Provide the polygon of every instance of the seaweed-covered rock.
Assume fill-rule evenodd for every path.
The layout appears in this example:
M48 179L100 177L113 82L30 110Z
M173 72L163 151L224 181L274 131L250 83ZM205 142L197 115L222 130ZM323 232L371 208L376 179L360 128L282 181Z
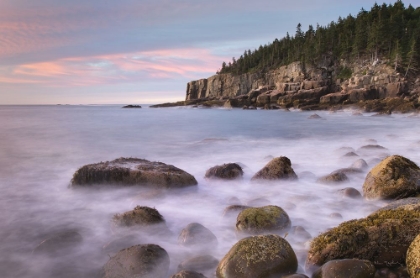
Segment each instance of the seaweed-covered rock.
M282 156L283 157L278 157L273 159L259 171L252 177L252 180L268 180L289 179L297 179L297 176L291 166L292 165L290 159Z
M245 209L239 213L236 224L236 228L239 232L243 232L249 234L261 234L269 232L279 232L290 228L291 222L288 215L281 207L271 205L257 208L249 208Z
M38 245L37 245L33 251L36 254L41 254L56 255L61 252L68 252L72 248L76 247L82 243L83 239L79 232L72 230L67 230L54 233L50 235Z
M420 202L415 197L408 200L403 200L392 203L388 206L377 211L365 218L357 220L352 220L345 222L313 239L308 253L307 266L321 265L331 260L347 258L355 258L372 261L377 266L386 266L390 267L404 264L407 250L409 245L417 235L420 228Z
M145 245L137 245L120 251L106 263L103 269L103 278L130 278L134 277L151 278L166 278L169 270L169 255L164 249L157 245L151 244L147 244Z
M350 259L345 259L341 260L334 260L330 261L325 264L314 273L313 272L312 278L374 278L375 272L376 270L374 266L371 262L366 260Z
M147 226L161 224L165 224L165 221L163 217L155 208L151 208L146 206L136 206L133 210L126 212L122 214L117 214L113 216L113 223L118 226L123 226L127 227L139 225L140 226Z
M180 264L178 266L178 270L200 271L215 270L219 262L216 258L210 255L202 255L204 256L199 256L188 259L184 261Z
M342 172L333 172L333 173L326 175L317 179L317 182L325 184L333 184L340 183L348 181L348 178L346 174Z
M245 238L236 243L224 257L220 262L217 268L216 274L218 278L259 278L284 275L295 273L298 265L296 255L289 243L282 237L275 235L260 235Z
M135 158L119 158L112 161L102 162L95 164L85 165L76 171L71 182L73 186L87 186L95 184L99 184L103 185L107 184L116 185L135 185L150 186L164 188L180 188L188 186L197 185L196 179L188 173L174 166L165 164L160 162L151 162L147 160Z
M417 195L420 191L420 168L412 161L402 156L394 155L383 160L370 171L367 176L363 185L363 196L369 199L374 199L378 198L383 199L400 199Z
M420 276L420 234L416 236L416 237L410 245L407 251L407 255L406 260L407 269L410 275L410 277L415 278L419 278Z
M217 242L217 238L209 229L198 223L190 223L182 230L178 238L178 244L189 247L190 246L214 246Z
M177 273L170 277L173 278L206 278L203 274L193 271L188 271L184 270Z
M229 164L218 165L211 168L206 171L205 178L212 179L220 179L231 180L239 178L243 176L243 171L240 165L239 165L235 163L227 163Z

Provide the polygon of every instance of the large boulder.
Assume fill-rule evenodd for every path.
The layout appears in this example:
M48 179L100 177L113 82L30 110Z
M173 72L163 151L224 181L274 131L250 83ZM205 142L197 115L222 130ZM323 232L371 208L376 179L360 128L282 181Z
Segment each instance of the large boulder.
M367 176L363 185L363 196L369 199L374 199L378 198L383 199L399 199L417 195L420 191L420 168L415 163L404 157L396 155L394 155L383 160L370 171Z
M216 274L218 278L259 278L285 275L295 273L298 265L296 255L289 243L282 237L275 235L259 235L245 238L236 243L224 257L220 262L217 268Z
M270 180L289 179L293 180L298 178L294 171L291 165L292 165L290 159L286 157L281 156L273 159L252 177L252 180Z
M188 186L197 185L196 179L188 173L174 166L165 164L160 162L151 162L147 160L135 158L119 158L112 161L102 162L95 164L86 165L77 170L73 176L72 183L73 186L88 186L93 184L130 185L134 185L151 186L165 188L179 188Z
M354 258L371 261L377 266L397 266L405 263L405 258L408 247L418 233L420 228L420 199L416 198L410 198L397 201L375 212L363 219L347 221L334 228L320 235L312 240L308 254L307 265L310 268L315 265L320 266L329 261L337 259Z
M406 263L408 272L409 272L411 278L419 278L420 276L420 233L413 241L410 245L407 251Z
M290 228L291 224L290 218L286 212L281 208L277 206L270 205L266 206L257 208L248 208L241 211L237 217L236 228L239 232L250 234L261 234L269 232L279 232Z
M102 275L103 278L131 278L135 277L150 278L167 278L170 263L168 254L164 249L157 245L151 244L147 244L145 245L137 245L120 251L105 264Z
M330 261L325 264L314 273L313 272L312 278L374 278L375 272L376 271L375 267L371 262L366 260L350 259L345 259L341 260L334 260Z
M216 245L218 241L216 237L209 229L198 223L190 223L182 230L178 238L178 243L183 246L189 247L196 246L212 246Z
M220 179L231 180L242 177L243 176L243 172L242 167L235 163L227 163L229 164L218 165L211 168L206 171L205 178L212 179Z

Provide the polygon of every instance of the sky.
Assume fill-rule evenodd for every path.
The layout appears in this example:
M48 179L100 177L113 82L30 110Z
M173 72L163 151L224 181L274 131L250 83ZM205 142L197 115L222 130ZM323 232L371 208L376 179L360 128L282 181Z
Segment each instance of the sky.
M220 68L223 61L231 61L233 57L238 57L246 50L251 50L285 36L287 32L293 36L299 22L305 32L310 24L325 26L332 21L350 14L355 16L362 9L369 10L376 1L366 0L341 1L333 0L261 0L257 1L239 0L77 0L0 0L0 105L5 104L143 104L168 102L184 100L187 82L212 76ZM403 1L406 7L410 4L414 7L420 7L420 0Z

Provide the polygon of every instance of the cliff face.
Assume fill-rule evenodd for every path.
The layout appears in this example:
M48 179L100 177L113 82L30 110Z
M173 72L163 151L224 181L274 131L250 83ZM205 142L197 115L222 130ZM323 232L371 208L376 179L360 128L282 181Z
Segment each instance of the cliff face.
M377 61L373 63L369 61L365 61L350 63L342 61L337 63L328 62L329 66L321 65L317 67L305 68L299 61L266 73L248 73L240 75L224 74L215 75L209 78L189 82L187 86L186 101L201 99L212 99L226 102L225 106L230 107L278 105L282 107L293 107L300 108L304 106L313 106L315 110L317 105L330 105L355 103L363 101L396 97L404 98L405 97L418 98L416 90L410 90L409 83L391 68L386 61ZM339 77L343 68L350 70L351 74L350 78L344 79Z

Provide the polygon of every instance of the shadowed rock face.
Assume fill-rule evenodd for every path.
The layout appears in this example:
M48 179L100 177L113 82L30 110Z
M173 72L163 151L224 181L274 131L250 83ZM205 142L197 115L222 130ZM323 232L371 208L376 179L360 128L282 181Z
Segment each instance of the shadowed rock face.
M297 179L297 176L291 166L291 162L289 158L285 157L278 157L273 159L263 168L255 174L252 178L252 180L268 180L289 179Z
M179 188L188 186L197 185L196 179L188 173L174 166L165 164L160 162L151 162L147 160L134 158L120 158L116 160L86 165L77 170L73 177L72 182L72 186L87 186L95 184L106 185L104 184L119 185L126 185L130 186L137 185L165 188Z
M147 244L145 245L137 245L120 251L106 263L103 269L102 278L130 278L134 277L153 278L166 278L169 268L169 255L164 249L157 245L151 244Z
M398 155L394 155L387 158L382 161L371 170L368 174L363 185L363 196L369 199L374 199L378 198L383 199L399 199L417 195L420 191L420 168L413 162L408 159Z
M224 257L220 262L217 268L216 274L218 278L234 278L238 277L245 278L268 277L275 277L295 273L297 269L297 260L296 255L288 242L280 236L274 235L259 235L245 238L236 243Z

